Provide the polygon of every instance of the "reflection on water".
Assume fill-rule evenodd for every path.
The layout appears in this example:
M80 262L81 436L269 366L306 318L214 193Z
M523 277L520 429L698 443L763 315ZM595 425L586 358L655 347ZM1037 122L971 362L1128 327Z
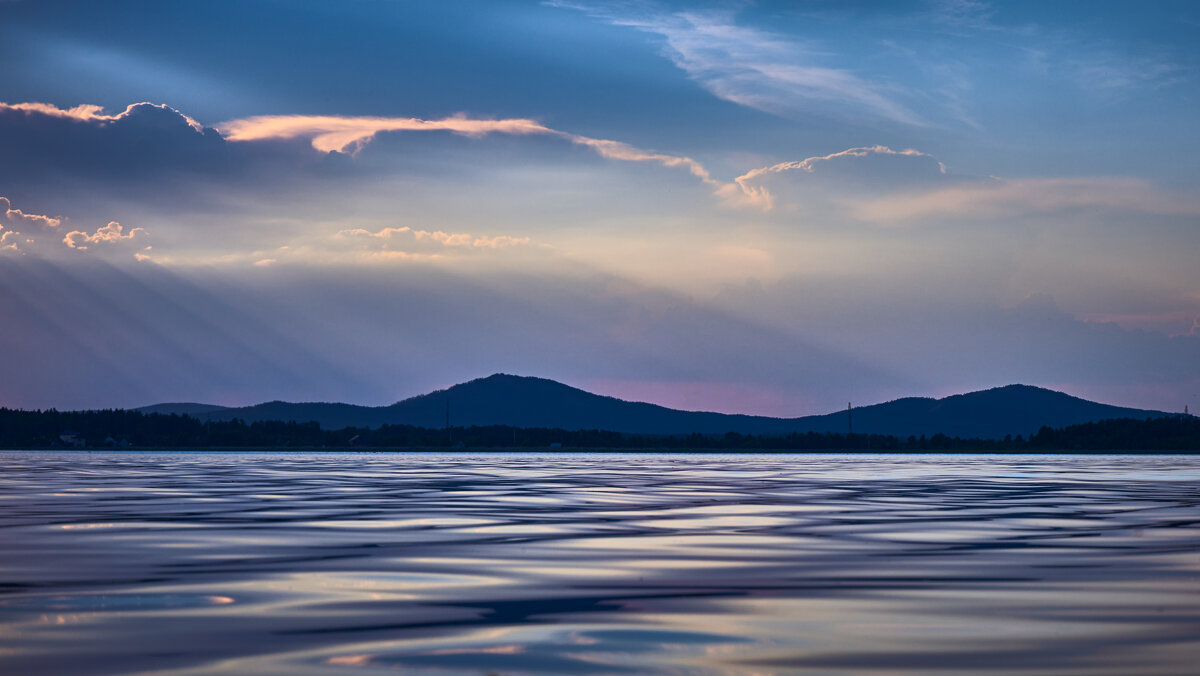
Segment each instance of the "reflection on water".
M0 673L309 674L785 674L789 673L1192 674L1200 663L1200 458L1163 456L954 456L495 454L111 454L2 452L0 456Z

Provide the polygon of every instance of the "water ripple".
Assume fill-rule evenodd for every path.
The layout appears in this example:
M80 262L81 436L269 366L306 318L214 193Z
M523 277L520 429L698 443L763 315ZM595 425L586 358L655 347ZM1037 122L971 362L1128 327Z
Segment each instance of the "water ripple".
M38 453L0 452L0 673L189 674L518 674L774 674L801 673L1190 674L1200 660L1200 458L1172 456L772 455Z

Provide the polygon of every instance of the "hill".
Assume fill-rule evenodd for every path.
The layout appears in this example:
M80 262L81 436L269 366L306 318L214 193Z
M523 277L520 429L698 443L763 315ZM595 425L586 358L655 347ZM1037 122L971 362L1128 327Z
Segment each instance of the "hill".
M943 398L909 398L853 409L853 431L894 435L900 437L927 435L941 433L952 437L998 439L1010 434L1028 436L1044 426L1058 428L1116 418L1146 419L1170 415L1164 412L1120 407L1093 402L1048 389L1023 385L1011 385ZM796 419L806 421L815 432L845 432L847 428L847 412Z
M227 407L217 405L185 402L180 403L164 403L147 406L135 409L141 412L149 414L153 413L186 415L197 417L210 413L227 409Z
M184 413L203 420L221 420L318 422L324 429L394 425L439 428L446 424L447 406L453 427L501 425L525 428L594 429L633 434L723 434L730 431L742 434L781 435L812 432L846 432L850 422L847 411L794 418L784 418L685 411L598 395L548 379L497 374L380 407L368 407L337 403L292 403L276 401L246 407L198 409L196 404L164 404L138 409L145 412ZM1163 412L1119 407L1089 401L1051 390L1023 385L1008 386L942 398L906 398L854 409L850 414L854 432L893 435L900 437L941 434L970 438L1000 439L1007 435L1031 435L1044 426L1056 428L1116 418L1142 419L1169 415Z

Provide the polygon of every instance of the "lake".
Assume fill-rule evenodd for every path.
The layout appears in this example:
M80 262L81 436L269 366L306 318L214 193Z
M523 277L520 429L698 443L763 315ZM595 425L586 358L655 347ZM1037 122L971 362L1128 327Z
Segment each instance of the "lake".
M1196 674L1200 662L1200 457L765 454L409 453L170 453L0 452L0 674L951 674Z

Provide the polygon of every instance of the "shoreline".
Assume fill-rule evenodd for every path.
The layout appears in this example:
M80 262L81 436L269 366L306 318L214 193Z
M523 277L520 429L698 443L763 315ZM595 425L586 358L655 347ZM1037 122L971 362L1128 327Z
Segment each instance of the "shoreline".
M55 452L84 454L99 453L315 453L399 453L446 454L490 453L503 454L666 454L689 455L981 455L1097 455L1120 456L1169 455L1200 455L1200 449L1183 449L1081 450L1077 449L963 450L932 449L928 450L806 449L636 448L572 447L558 448L530 447L340 447L299 447L276 446L272 447L163 447L141 448L0 448L0 452Z

